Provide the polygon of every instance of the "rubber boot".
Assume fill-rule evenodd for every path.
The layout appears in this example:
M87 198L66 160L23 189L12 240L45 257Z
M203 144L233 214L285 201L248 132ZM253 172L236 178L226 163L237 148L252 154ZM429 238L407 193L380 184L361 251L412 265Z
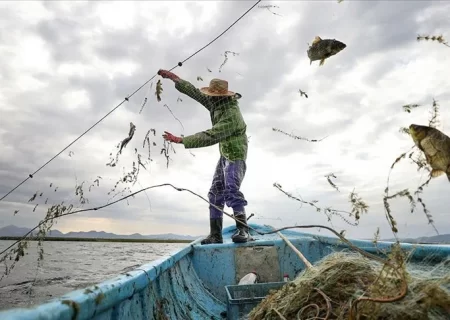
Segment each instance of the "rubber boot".
M202 245L218 243L223 243L222 232L223 218L217 218L213 219L210 219L210 234L203 240L201 242Z
M244 214L240 213L240 214L235 215L236 223L236 228L237 228L236 232L232 235L232 241L235 243L244 243L249 241L250 237L249 230L247 226L246 227L247 221L245 212ZM243 224L241 223L245 223L245 225Z

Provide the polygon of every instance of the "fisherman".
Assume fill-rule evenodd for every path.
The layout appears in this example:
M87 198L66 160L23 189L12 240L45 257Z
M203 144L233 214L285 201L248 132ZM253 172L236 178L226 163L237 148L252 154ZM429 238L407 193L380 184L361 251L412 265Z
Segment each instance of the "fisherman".
M208 87L198 89L188 81L181 78L169 71L159 70L158 75L173 81L177 90L202 104L210 113L213 128L184 137L177 137L166 131L162 138L168 141L181 144L187 149L207 147L219 143L220 157L215 170L208 196L210 203L223 210L225 204L232 209L236 220L236 231L232 236L232 241L236 243L248 242L250 238L245 209L247 202L240 188L246 172L246 162L248 146L248 139L246 133L246 126L238 105L238 100L242 95L228 90L228 82L220 79L212 79ZM210 218L210 234L201 241L201 245L219 243L223 243L222 233L223 219L223 212L210 204L209 208Z

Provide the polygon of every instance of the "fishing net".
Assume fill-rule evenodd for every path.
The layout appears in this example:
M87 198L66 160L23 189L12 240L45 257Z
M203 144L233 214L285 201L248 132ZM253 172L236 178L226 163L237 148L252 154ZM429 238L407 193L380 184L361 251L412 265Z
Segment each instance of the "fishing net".
M272 291L266 298L249 313L248 319L252 320L269 319L296 319L300 320L325 319L372 319L439 320L450 319L450 260L441 261L432 267L425 267L425 264L411 261L398 268L393 268L382 263L365 257L358 253L350 252L337 252L327 256L318 262L311 268L304 270L291 282L276 291ZM368 300L361 300L354 304L362 295Z

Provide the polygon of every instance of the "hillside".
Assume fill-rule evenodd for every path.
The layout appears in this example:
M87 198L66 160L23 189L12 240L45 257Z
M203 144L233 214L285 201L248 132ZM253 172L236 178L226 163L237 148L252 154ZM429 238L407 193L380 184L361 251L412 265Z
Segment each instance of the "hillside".
M195 240L201 236L180 235L171 233L166 234L144 235L137 233L129 235L123 235L105 232L103 231L87 231L89 232L80 231L76 232L72 231L64 234L58 230L51 230L47 237L70 238L90 238L113 239L147 239L170 240ZM429 237L407 238L401 239L402 242L411 243L422 243L445 244L450 244L450 234L443 234ZM30 230L30 228L19 227L12 225L0 228L0 237L18 237L22 236ZM395 241L395 239L383 239L383 241Z
M63 233L58 230L51 230L47 236L49 237L68 238L92 238L115 239L148 239L171 240L194 240L199 238L195 236L174 234L170 233L166 234L144 235L137 233L129 235L124 235L109 233L102 231L90 231L86 232L82 231L76 232L72 231L67 233ZM31 228L18 227L13 225L9 225L0 229L0 237L18 237L22 236L31 230Z
M428 237L408 238L400 238L401 242L412 243L422 243L443 244L450 244L450 234L443 234L441 235L432 236ZM395 241L395 239L387 239L383 241Z

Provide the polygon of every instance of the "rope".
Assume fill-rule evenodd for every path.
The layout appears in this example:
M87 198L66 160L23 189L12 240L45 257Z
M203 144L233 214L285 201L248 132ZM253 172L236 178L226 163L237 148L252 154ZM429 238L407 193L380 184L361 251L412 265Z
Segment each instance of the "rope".
M158 75L155 74L131 94L129 95L120 103L110 111L82 134L54 156L38 169L32 173L25 179L1 198L0 197L0 202L23 184L46 166L63 152L66 150L98 124L122 105L126 101L128 102L130 98L143 88L146 85ZM230 29L248 13L262 0L259 0L243 14L239 18L217 37L211 41L206 45L184 60L180 62L175 66L168 71L171 71L180 66L187 61L206 48L218 39Z

